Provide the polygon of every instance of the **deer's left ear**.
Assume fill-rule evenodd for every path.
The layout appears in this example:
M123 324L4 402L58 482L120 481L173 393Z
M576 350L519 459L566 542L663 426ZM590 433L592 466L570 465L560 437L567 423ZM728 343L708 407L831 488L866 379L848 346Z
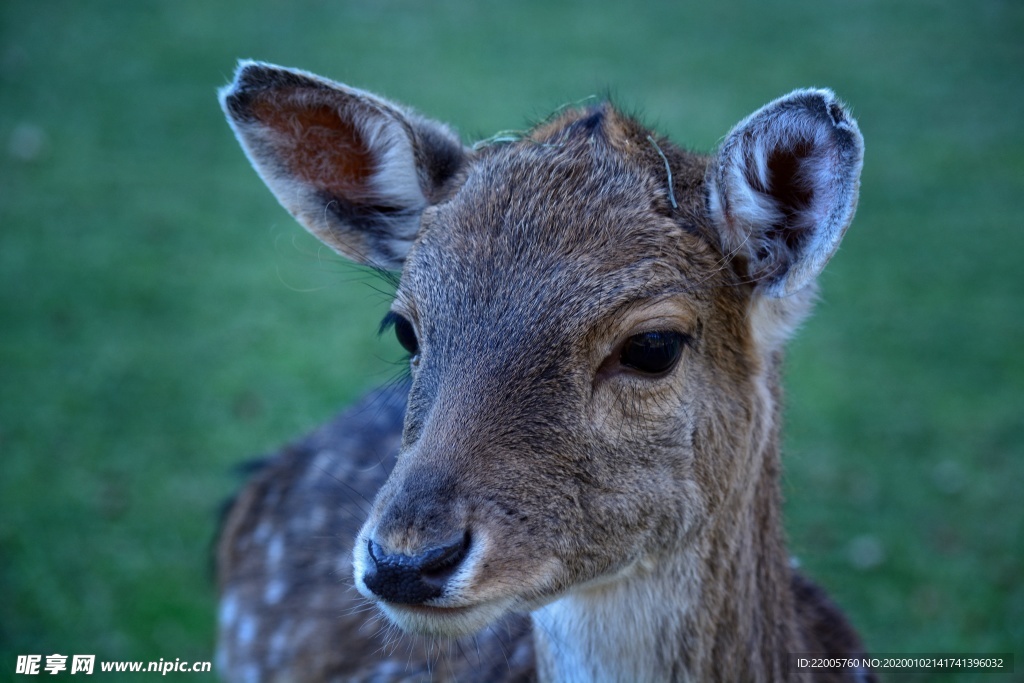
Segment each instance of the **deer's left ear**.
M762 295L780 298L799 291L814 280L837 249L854 215L858 197L864 145L857 124L830 90L798 90L767 105L741 122L728 134L708 172L709 210L719 232L725 253L733 257Z

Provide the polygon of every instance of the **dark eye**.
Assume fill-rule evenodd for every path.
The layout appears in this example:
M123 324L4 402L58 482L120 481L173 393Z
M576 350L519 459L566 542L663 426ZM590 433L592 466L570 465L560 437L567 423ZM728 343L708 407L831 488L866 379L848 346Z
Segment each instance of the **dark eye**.
M385 317L380 326L380 332L382 333L389 327L393 327L395 332L396 337L401 346L413 357L418 353L419 347L415 331L411 322L406 318L394 312L389 312Z
M682 333L671 331L653 331L634 335L628 339L622 349L620 356L620 361L623 366L648 374L656 375L665 373L674 367L681 355L686 338Z

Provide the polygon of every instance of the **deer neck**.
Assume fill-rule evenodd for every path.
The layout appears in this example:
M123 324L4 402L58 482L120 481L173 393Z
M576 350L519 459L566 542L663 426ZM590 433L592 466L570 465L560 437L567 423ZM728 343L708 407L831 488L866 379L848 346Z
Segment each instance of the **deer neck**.
M578 683L594 681L625 681L694 680L679 669L684 662L684 652L699 588L699 574L684 561L672 567L663 565L636 568L630 576L594 587L578 590L533 613L533 628L539 680Z
M736 490L685 543L682 549L635 566L623 576L596 586L577 590L532 614L539 675L541 681L690 681L723 680L766 681L785 680L785 653L799 651L800 637L795 614L788 561L780 521L780 495L778 489L777 415L772 409L762 429L754 429L764 437L744 455L750 459L749 482ZM778 397L770 391L769 406Z

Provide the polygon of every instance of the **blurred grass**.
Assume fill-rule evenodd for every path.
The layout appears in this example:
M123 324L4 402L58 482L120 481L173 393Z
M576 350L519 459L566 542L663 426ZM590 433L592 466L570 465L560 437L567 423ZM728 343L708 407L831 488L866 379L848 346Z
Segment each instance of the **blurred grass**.
M392 373L395 350L372 334L387 304L379 281L323 252L294 225L252 173L222 119L213 94L244 56L300 67L385 94L457 126L469 140L520 126L570 101L605 91L679 141L707 151L740 117L795 86L828 85L851 104L868 142L859 217L825 276L819 312L792 346L788 371L787 516L794 552L843 604L875 652L1024 652L1024 504L1024 280L1019 263L1024 244L1024 8L1015 1L611 3L598 2L356 2L140 3L7 0L0 10L0 680L12 675L16 654L95 653L102 659L211 659L215 597L207 557L219 502L236 486L229 467L299 434Z

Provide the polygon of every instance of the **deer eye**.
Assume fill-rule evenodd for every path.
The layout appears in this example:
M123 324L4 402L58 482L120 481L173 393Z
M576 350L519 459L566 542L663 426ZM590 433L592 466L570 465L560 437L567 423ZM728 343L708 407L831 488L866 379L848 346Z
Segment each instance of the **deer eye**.
M674 367L680 357L687 338L684 334L673 331L651 331L635 335L629 338L623 346L620 355L620 363L624 366L646 374L657 375L666 373Z
M414 327L408 319L394 312L388 312L382 322L380 328L382 334L389 326L394 328L396 338L402 347L412 356L416 356L419 350L419 346Z

